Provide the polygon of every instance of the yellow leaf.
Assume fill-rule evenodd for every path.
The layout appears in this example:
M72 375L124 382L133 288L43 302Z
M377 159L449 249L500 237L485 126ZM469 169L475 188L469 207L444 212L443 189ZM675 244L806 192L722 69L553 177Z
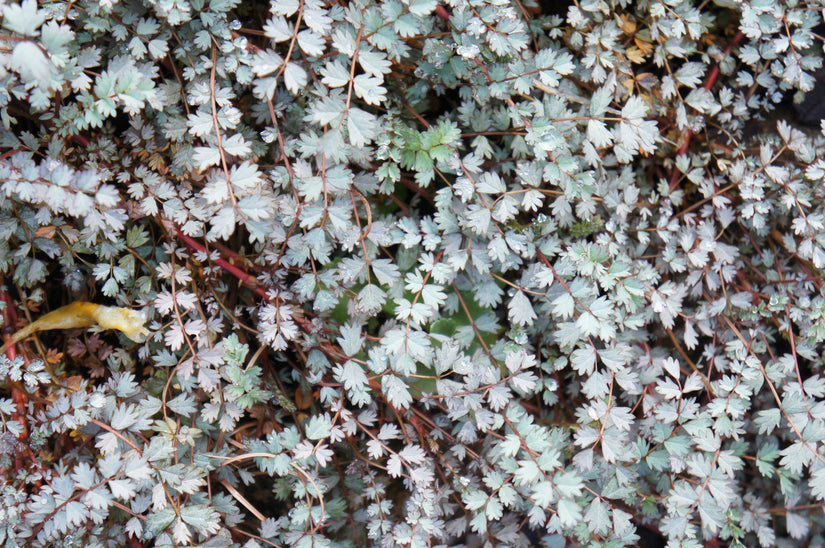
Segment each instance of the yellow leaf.
M635 46L631 46L625 53L626 57L634 64L641 64L646 62L645 56L643 51Z
M635 33L637 26L635 20L632 20L630 15L624 14L619 17L620 24L620 28L626 33L631 34Z
M639 49L646 55L653 52L654 48L653 44L641 39L637 36L638 37L634 37L634 42Z

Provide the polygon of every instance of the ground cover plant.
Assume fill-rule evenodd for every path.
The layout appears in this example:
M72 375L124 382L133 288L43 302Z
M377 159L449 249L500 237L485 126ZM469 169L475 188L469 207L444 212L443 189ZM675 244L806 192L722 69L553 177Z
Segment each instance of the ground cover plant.
M146 0L0 1L0 308L6 346L0 361L0 542L4 546L164 547L363 546L818 546L825 530L825 277L825 134L820 126L824 6L819 2L764 0L537 1L529 0ZM11 334L50 313L18 342Z

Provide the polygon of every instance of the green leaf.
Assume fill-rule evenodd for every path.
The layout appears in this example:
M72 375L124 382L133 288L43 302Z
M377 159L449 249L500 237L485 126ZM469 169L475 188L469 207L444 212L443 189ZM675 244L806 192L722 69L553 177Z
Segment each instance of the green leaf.
M197 504L195 505L189 505L181 507L180 514L182 521L193 527L200 535L207 535L216 533L220 528L221 519L217 511L205 504Z
M298 94L306 86L308 77L306 71L296 63L292 62L287 62L283 75L284 79L284 84L288 90L294 94Z
M328 437L332 430L332 425L328 417L324 415L316 415L311 417L305 425L305 432L308 439L315 440L319 440Z
M373 105L380 105L386 98L387 89L382 85L383 79L365 74L356 75L353 81L353 88L357 96L362 99L368 104Z
M331 88L336 88L344 86L348 84L350 80L350 73L348 68L344 66L342 62L336 59L336 60L325 64L321 70L323 76L322 80L324 84Z
M588 525L588 530L592 533L599 535L606 535L612 528L608 507L596 496L591 503L584 517Z
M366 338L361 336L362 334L360 326L354 323L348 323L340 328L341 336L338 338L338 342L344 352L349 356L354 356L360 352Z
M566 527L573 527L582 520L582 510L575 501L563 497L558 504L558 510L557 510L559 519L562 525Z
M323 98L315 104L312 110L312 121L322 125L327 125L335 123L342 117L346 109L346 105L342 99L336 95L331 95Z
M172 522L176 516L174 508L169 507L159 511L150 513L148 514L145 527L150 531L157 535L166 529Z
M3 26L9 30L24 36L32 36L36 35L37 31L47 18L47 11L38 9L37 0L24 0L18 4L8 4L3 7Z
M429 15L437 6L437 0L411 0L409 3L409 11L414 15L422 17Z

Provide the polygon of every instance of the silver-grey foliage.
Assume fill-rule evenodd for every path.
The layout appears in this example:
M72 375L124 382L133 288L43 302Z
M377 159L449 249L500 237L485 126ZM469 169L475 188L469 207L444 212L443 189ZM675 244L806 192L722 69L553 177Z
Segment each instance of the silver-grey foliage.
M3 546L297 546L624 546L638 543L640 531L666 538L669 547L823 545L825 489L825 135L793 124L791 105L813 91L822 55L822 3L790 0L584 0L548 13L533 0L93 0L0 2L0 307L5 326L77 299L145 308L153 336L139 346L113 332L52 332L0 359L0 471L3 475L0 540Z

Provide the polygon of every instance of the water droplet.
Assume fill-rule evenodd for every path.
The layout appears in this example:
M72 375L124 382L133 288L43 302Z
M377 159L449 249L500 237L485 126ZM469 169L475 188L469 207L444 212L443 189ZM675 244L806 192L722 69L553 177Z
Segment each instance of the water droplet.
M479 54L480 50L479 46L475 44L471 44L469 45L464 45L457 47L456 52L462 57L468 59L474 58Z

